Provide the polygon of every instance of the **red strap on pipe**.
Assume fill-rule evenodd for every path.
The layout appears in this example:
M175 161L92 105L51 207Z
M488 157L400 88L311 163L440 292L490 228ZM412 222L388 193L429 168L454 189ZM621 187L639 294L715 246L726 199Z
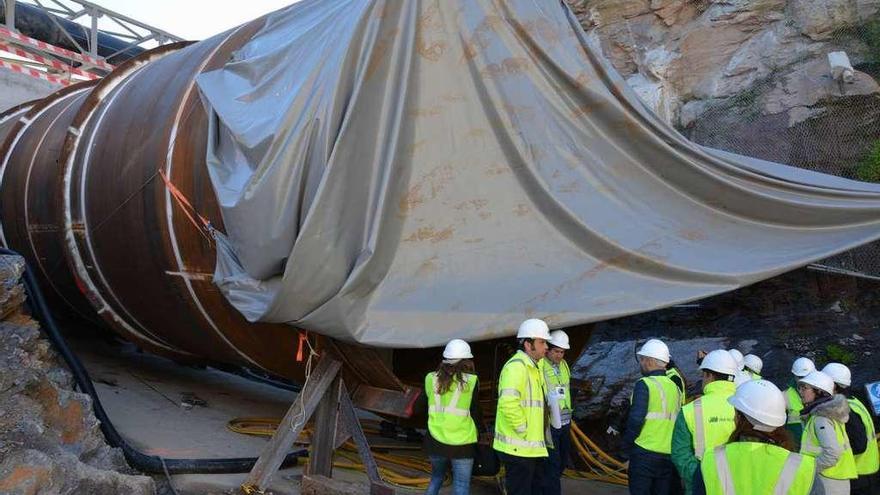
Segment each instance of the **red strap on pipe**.
M165 186L181 208L188 219L205 238L209 243L213 243L210 234L212 228L210 222L196 210L185 196L168 178L160 168L158 172L164 182ZM201 225L197 222L193 215L199 219Z

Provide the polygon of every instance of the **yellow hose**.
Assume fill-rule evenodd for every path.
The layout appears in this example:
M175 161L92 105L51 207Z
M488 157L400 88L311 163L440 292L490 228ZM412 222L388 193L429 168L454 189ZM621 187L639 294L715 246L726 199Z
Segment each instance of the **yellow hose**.
M579 458L586 466L586 470L565 469L564 476L574 479L593 480L625 486L628 482L625 464L609 455L587 436L576 424L571 423L571 437L573 446ZM426 489L430 481L431 467L430 461L422 457L377 452L373 452L381 476L385 482L406 489ZM249 418L236 418L228 422L227 429L237 433L258 436L272 436L280 422L280 418L251 417ZM333 466L339 468L366 471L365 467L358 457L356 446L349 440L334 454L341 459L334 460ZM365 432L375 433L379 431L372 421L362 420ZM304 429L303 434L297 439L296 444L307 444L310 430ZM495 477L476 477L490 482ZM447 476L443 485L448 485L451 479ZM398 448L392 445L384 448Z

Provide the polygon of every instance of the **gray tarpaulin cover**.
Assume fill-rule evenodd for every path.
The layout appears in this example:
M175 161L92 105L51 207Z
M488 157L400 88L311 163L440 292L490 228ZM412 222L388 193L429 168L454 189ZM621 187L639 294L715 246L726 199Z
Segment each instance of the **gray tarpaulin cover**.
M561 0L305 0L269 16L266 26L221 69L200 75L198 83L212 120L208 165L225 220L227 243L221 242L215 281L232 303L251 321L286 322L346 340L387 347L435 346L455 337L476 340L512 335L521 319L541 316L555 328L642 312L735 289L880 237L880 187L701 148L649 113L604 59Z

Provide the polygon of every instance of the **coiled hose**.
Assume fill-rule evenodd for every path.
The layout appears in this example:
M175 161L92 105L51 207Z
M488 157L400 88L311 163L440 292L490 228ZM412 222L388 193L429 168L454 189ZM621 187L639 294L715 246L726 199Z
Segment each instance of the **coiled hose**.
M142 472L154 474L197 474L241 473L249 472L258 458L188 459L165 458L146 454L132 447L116 430L101 403L88 372L68 346L56 324L42 293L30 268L26 263L23 277L28 298L32 311L40 323L44 333L55 349L60 354L72 373L77 387L91 397L95 416L100 422L100 428L110 446L120 448L129 464ZM282 466L296 465L299 457L307 456L306 449L288 453L284 460ZM0 248L0 254L22 256L10 249Z

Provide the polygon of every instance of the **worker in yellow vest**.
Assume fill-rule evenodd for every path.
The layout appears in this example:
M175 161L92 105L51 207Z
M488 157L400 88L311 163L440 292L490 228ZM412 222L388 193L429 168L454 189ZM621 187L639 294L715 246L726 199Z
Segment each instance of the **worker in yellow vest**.
M745 371L744 366L745 365L744 356L740 350L736 349L729 349L728 351L736 362L737 372L735 376L734 383L739 386L748 381L752 379L751 375Z
M814 493L826 495L850 495L850 480L857 478L857 471L853 452L845 428L845 423L849 417L849 406L844 396L834 393L834 383L831 377L820 371L814 371L798 381L798 390L805 406L801 413L804 429L801 440L800 453L816 457L817 471Z
M551 338L547 324L539 319L529 319L522 323L517 331L518 350L506 363L501 371L498 384L498 397L493 448L498 452L499 457L505 468L505 486L507 495L541 494L545 464L548 453L545 441L545 380L537 364L545 355L548 343Z
M801 421L801 411L804 406L797 388L797 381L816 369L815 365L811 359L804 357L799 357L792 363L791 372L794 378L784 392L786 403L787 418L786 429L791 432L796 443L799 449L800 440L802 436L803 429L803 425Z
M680 390L666 374L666 369L671 357L667 345L658 339L650 339L636 352L642 376L635 384L623 440L623 456L629 460L629 493L636 495L665 495L678 493L680 489L680 480L670 457L673 430L675 419L681 407Z
M454 495L468 495L479 428L483 430L477 395L479 388L477 376L474 371L473 357L469 343L459 339L453 339L445 347L442 360L436 371L427 374L425 378L425 394L428 405L428 433L425 437L425 450L431 462L432 470L430 482L425 495L437 495L442 486L447 470L451 464Z
M693 485L695 495L808 495L814 483L816 460L812 457L792 452L794 446L789 433L783 427L786 421L785 402L782 392L770 382L765 380L751 380L738 387L729 401L736 411L734 431L729 442L706 452L697 471Z
M835 392L846 396L851 410L849 420L846 424L846 431L849 438L855 459L858 478L851 481L851 494L856 495L875 495L880 492L880 453L876 439L876 432L871 413L861 401L850 394L851 372L847 366L840 363L829 363L821 371L830 376L835 384Z
M672 440L671 458L684 484L686 495L691 495L694 475L700 466L700 462L706 452L710 452L717 446L726 443L734 429L735 410L728 400L737 389L733 379L737 371L735 361L728 351L720 349L709 352L700 363L704 395L683 406L676 419Z
M754 380L758 380L762 379L761 373L763 366L763 362L761 358L753 354L749 354L744 357L744 371L749 374L750 378Z
M564 357L566 351L570 349L569 338L563 330L557 330L550 333L549 347L546 355L539 363L547 387L548 401L550 412L550 433L552 444L548 451L548 464L544 474L543 495L561 495L561 477L567 464L571 447L570 429L572 416L571 381L571 375L569 366Z
M684 376L672 359L667 365L666 370L666 376L671 379L680 390L681 405L686 404L686 390L687 384Z

